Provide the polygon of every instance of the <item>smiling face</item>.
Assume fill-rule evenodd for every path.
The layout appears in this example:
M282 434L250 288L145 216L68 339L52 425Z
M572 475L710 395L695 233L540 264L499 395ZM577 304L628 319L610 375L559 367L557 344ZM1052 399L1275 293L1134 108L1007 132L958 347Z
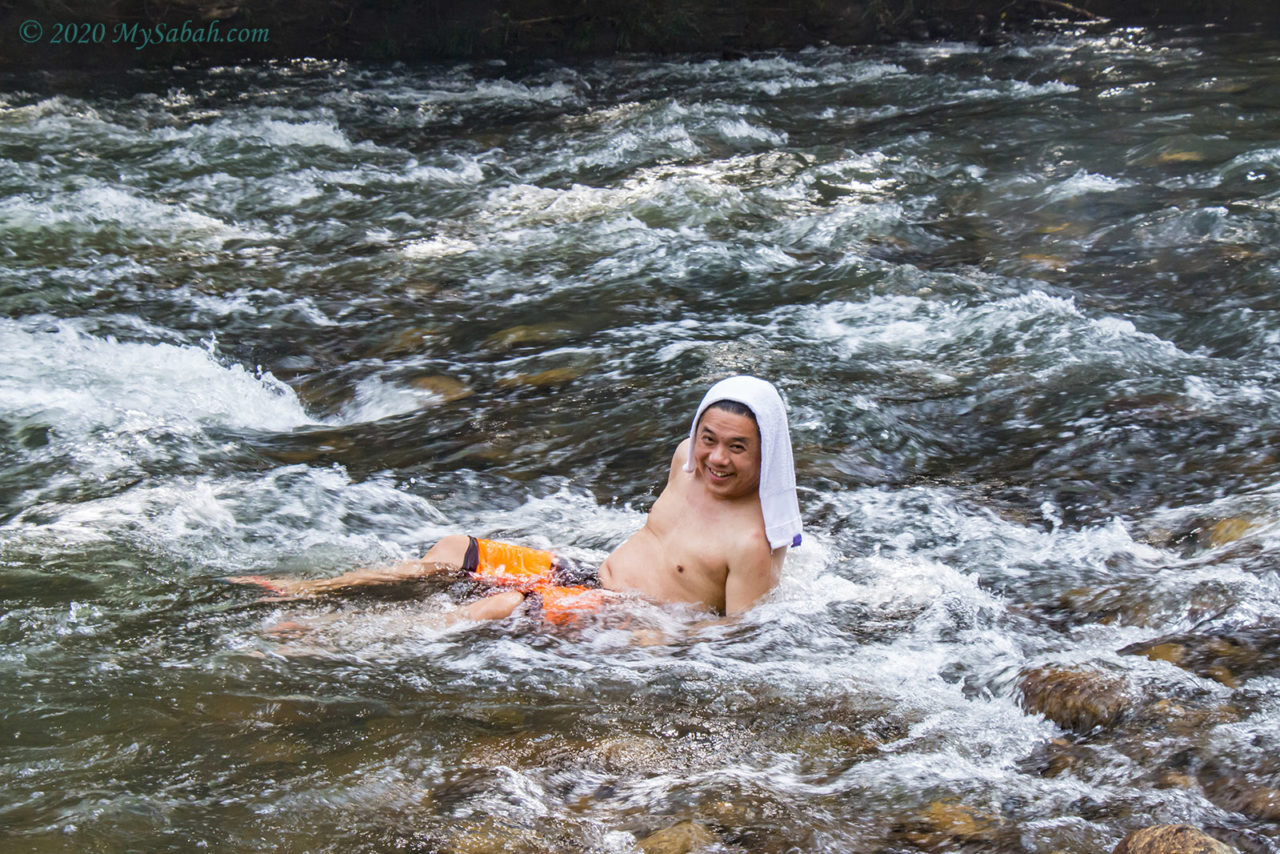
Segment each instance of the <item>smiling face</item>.
M699 424L691 451L695 465L695 474L703 480L715 497L729 499L738 498L756 493L758 489L761 464L761 449L760 436L755 420L748 415L739 415L718 408L714 404L704 412Z

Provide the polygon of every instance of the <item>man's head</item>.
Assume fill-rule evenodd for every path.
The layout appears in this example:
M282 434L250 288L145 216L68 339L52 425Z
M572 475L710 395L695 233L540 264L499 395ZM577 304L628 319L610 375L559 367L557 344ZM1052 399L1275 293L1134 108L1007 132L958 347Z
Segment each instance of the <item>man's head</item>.
M691 423L689 438L690 452L684 466L686 472L711 470L719 479L705 476L708 485L732 495L758 494L764 519L766 535L772 548L800 545L802 528L785 404L776 388L766 380L751 376L735 376L718 381L706 392ZM724 448L717 450L711 445L723 440L728 441ZM740 446L734 449L732 440L738 440ZM716 435L702 438L707 431Z
M735 400L718 400L709 405L699 418L690 452L697 474L704 480L712 494L720 498L733 499L756 493L759 487L761 464L761 437L755 416L750 407Z

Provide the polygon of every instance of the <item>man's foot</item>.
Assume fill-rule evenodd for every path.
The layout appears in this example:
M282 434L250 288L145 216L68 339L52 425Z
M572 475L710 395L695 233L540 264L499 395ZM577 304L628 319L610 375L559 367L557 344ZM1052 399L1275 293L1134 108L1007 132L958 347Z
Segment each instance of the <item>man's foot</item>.
M524 595L517 591L507 591L486 597L455 610L451 615L453 623L460 620L477 621L483 621L503 619L511 615L524 600Z
M294 639L302 637L312 631L312 627L295 620L284 620L266 627L265 632L280 639Z

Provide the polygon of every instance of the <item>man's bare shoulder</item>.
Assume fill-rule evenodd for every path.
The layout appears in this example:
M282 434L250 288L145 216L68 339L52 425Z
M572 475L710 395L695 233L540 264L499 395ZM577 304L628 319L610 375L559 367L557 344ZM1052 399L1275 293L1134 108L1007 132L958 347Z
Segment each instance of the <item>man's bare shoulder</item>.
M678 444L673 456L670 469L671 475L674 475L678 470L682 470L689 458L690 440L686 437Z
M768 541L762 522L758 524L745 524L734 531L728 556L730 566L756 566L769 563L773 552Z

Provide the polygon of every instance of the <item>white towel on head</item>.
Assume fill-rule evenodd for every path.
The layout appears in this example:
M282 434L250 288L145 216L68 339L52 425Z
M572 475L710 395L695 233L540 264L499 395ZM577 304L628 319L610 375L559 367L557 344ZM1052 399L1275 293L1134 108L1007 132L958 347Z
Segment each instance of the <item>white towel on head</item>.
M798 503L792 450L785 407L775 387L767 381L753 376L733 376L714 384L701 401L690 428L691 449L684 467L689 472L694 470L693 447L697 426L707 407L720 400L733 400L747 406L754 413L761 439L761 465L759 493L767 537L771 548L800 545L802 525Z

